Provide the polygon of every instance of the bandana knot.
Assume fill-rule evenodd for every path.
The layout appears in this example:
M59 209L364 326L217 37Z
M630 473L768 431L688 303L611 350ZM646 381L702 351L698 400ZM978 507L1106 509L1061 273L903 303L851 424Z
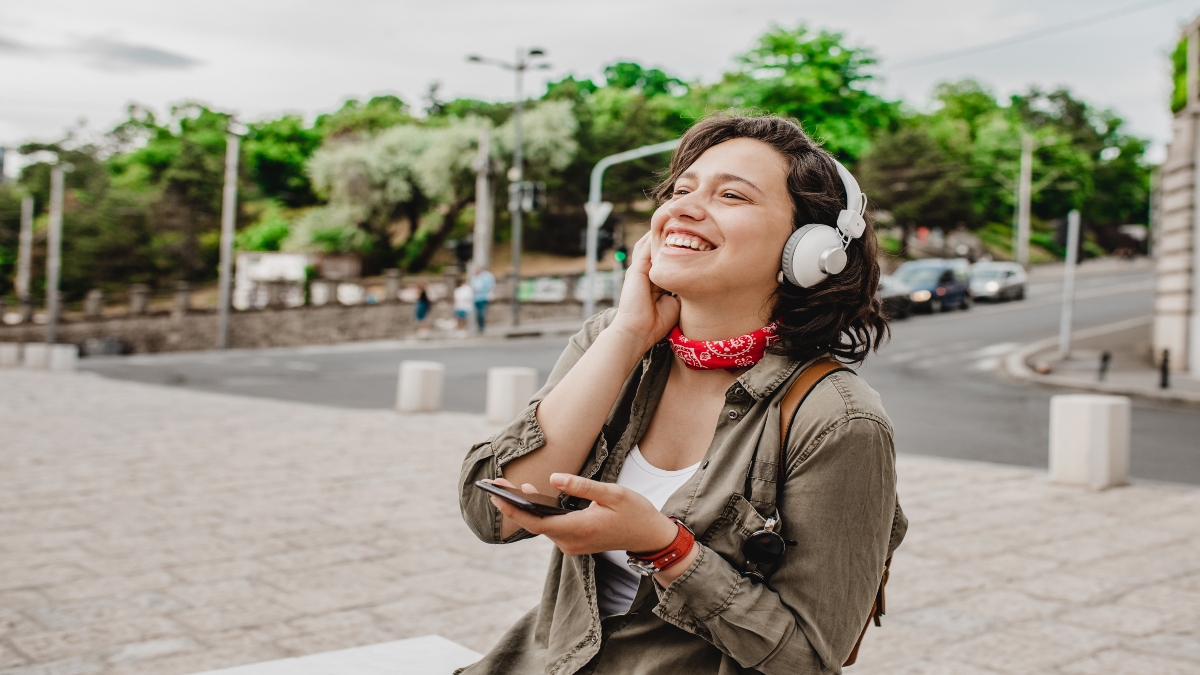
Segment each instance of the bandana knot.
M779 341L777 321L745 335L724 340L710 341L692 340L685 337L677 325L668 336L669 343L675 355L682 360L688 368L698 370L714 370L720 368L731 372L737 369L756 365L763 357L768 347Z

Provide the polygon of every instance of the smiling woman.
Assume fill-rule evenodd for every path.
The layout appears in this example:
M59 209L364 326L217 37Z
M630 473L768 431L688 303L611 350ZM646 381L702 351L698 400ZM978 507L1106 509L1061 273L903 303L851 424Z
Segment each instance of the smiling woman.
M557 544L541 604L515 625L483 660L463 673L834 673L852 659L890 556L908 527L896 500L892 428L875 392L841 365L863 360L886 329L875 294L878 278L873 234L855 178L791 121L775 117L718 116L698 123L681 139L648 233L635 247L618 308L591 318L561 356L546 384L516 421L470 450L462 468L460 502L467 525L485 542L510 543L541 533ZM556 498L569 513L537 516L475 487L479 480Z

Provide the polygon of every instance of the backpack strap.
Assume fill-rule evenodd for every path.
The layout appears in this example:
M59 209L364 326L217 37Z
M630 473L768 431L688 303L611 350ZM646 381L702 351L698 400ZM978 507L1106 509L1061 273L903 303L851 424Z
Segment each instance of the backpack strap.
M833 359L822 359L812 364L799 375L784 395L780 408L780 422L781 426L776 503L777 513L781 502L783 486L786 480L787 448L788 433L801 405L814 388L831 373L851 370L843 364ZM867 620L848 658L842 667L854 665L863 639L870 624L881 625L880 617L886 612L884 591L889 575L893 545L889 542L888 556L881 576L881 580ZM897 503L893 526L893 539L895 539L896 519L904 517Z
M831 373L851 370L845 365L833 359L821 359L808 366L793 382L785 393L780 406L780 448L777 466L778 470L777 495L776 504L786 478L786 467L787 461L786 452L788 433L801 405L814 388Z

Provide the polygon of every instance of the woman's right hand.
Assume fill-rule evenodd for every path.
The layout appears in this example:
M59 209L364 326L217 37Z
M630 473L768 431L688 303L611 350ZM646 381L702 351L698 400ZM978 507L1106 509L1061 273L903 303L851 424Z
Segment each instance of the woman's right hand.
M679 300L654 284L648 277L652 264L652 250L651 233L647 233L635 245L630 264L624 278L617 314L609 329L625 332L632 338L642 341L643 353L666 336L678 323L680 310Z

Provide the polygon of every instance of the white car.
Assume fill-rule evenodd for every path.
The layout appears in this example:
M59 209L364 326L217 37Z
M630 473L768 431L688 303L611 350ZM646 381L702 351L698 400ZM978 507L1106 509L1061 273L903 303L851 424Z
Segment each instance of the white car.
M970 287L972 296L977 300L999 301L1024 299L1026 291L1027 275L1021 264L1010 262L980 262L972 265L970 272Z

